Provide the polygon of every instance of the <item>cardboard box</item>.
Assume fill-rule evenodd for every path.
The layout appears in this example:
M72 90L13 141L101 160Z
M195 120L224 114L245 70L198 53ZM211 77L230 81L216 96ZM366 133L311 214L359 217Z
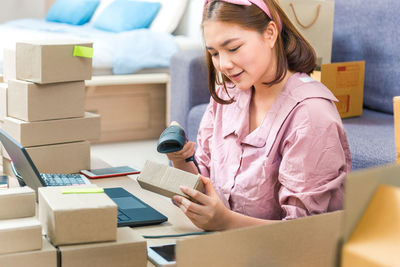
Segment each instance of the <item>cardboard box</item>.
M2 162L3 174L6 175L10 176L14 176L14 175L11 168L11 160L9 158L2 156Z
M358 116L362 115L363 102L364 84L365 61L356 61L354 62L346 62L327 64L322 65L320 74L315 70L312 76L313 78L320 81L328 88L329 88L339 101L335 103L342 118ZM320 80L318 79L320 75Z
M56 246L61 245L108 241L115 241L117 238L117 219L118 209L116 204L104 193L97 193L63 194L62 191L67 188L75 188L73 187L43 187L38 188L39 200L39 218L48 237L52 244Z
M4 120L7 115L7 94L8 84L4 83L0 83L0 121L4 121Z
M8 116L27 121L35 121L59 119L78 117L84 117L85 85L83 81L62 83L57 83L45 85L34 84L30 82L15 80L9 80L8 101Z
M26 147L33 146L52 144L98 139L100 136L100 116L96 114L86 112L84 117L55 120L40 121L34 122L28 122L9 117L5 118L3 129L12 137L22 145Z
M0 220L0 254L12 253L33 250L37 250L42 248L42 227L39 221L34 217L24 218L5 220Z
M3 82L8 82L8 80L12 79L16 79L16 54L15 49L9 48L4 48L3 51Z
M204 186L201 180L200 175L196 175L171 167L161 164L150 161L146 161L146 162L137 180L141 187L150 191L169 197L176 195L180 195L184 197L190 198L180 190L178 186L184 185L202 192L204 188Z
M74 47L77 46L92 47L92 43L83 42L72 40L44 40L42 41L34 41L27 43L16 43L16 75L17 79L29 81L42 84L61 82L86 80L90 80L92 75L92 58L76 56L74 56Z
M32 217L35 216L35 208L36 202L35 191L26 185L25 187L16 187L0 190L0 220L9 219L28 217Z
M233 267L238 266L302 266L306 267L319 266L336 266L337 254L339 249L338 244L341 238L341 224L343 211L321 214L288 221L281 221L276 223L221 232L217 232L199 237L181 240L177 240L176 257L178 266L229 266Z
M77 245L59 246L59 250L61 253L61 267L85 267L90 266L103 267L107 267L111 266L115 267L136 266L147 266L147 252L146 241L132 229L128 227L118 228L118 234L117 241L109 242L86 244Z
M16 253L6 254L0 255L0 266L11 267L57 267L57 252L55 248L42 236L42 249L38 250L29 251Z
M363 239L356 242L352 241L352 237L361 219L376 191L378 187L382 184L393 186L400 187L400 181L399 177L400 173L400 165L394 164L384 165L384 166L367 169L350 173L346 179L345 214L344 219L343 238L344 244L342 254L342 265L345 266L354 262L355 257L348 259L349 252L353 251L351 254L355 255L356 249L364 248L371 242L376 242L370 234L363 237ZM383 253L389 260L391 255L390 252L384 249L385 240L381 240L381 249L376 250L372 255ZM390 240L392 234L393 237L397 236L396 232L391 231L390 235L378 235L379 238ZM393 215L398 214L398 209L393 202L390 205L390 209ZM366 262L370 257L360 254L356 257L361 261ZM398 252L395 256L397 260L392 263L392 267L398 263ZM398 232L398 224L396 224L397 230ZM385 209L382 205L381 209ZM399 243L397 239L395 243Z
M79 141L81 142L76 142L39 146L27 147L25 148L40 173L77 173L83 169L90 169L90 143L87 141ZM2 149L4 158L8 160L3 160L4 167L3 168L3 172L14 176L11 169L11 164L10 157L3 146Z
M381 185L378 188L354 231L349 239L343 247L342 251L342 266L394 266L399 263L400 239L400 218L399 214L400 208L400 188Z
M41 146L31 147L25 148L40 173L77 173L83 169L90 169L90 143L87 141L81 141L83 142L77 142L60 144Z

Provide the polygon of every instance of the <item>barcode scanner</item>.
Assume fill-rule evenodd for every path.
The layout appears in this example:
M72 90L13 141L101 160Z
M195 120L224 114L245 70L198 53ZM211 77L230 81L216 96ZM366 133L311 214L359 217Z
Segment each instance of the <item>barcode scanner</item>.
M170 153L179 151L183 148L186 143L188 139L187 140L186 134L183 128L178 125L171 125L162 132L158 141L157 147L157 151L161 153ZM194 156L192 156L184 160L187 162L192 161L194 160Z

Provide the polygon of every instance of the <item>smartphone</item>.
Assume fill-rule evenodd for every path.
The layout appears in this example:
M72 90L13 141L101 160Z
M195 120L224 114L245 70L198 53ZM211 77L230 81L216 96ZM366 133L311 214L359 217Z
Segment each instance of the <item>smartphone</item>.
M97 169L85 170L81 170L80 173L91 179L102 178L118 176L122 176L132 174L139 174L140 172L139 170L132 168L128 166L121 166L117 167L114 167Z
M168 245L156 246L149 246L148 249L148 259L157 266L170 266L175 264L176 263L175 258L175 244L166 244Z

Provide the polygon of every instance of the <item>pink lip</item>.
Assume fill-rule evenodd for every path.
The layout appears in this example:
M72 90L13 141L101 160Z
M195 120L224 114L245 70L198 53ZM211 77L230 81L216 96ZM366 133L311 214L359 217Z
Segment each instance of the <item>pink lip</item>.
M241 71L240 73L230 76L230 79L233 80L239 80L241 76L244 71Z

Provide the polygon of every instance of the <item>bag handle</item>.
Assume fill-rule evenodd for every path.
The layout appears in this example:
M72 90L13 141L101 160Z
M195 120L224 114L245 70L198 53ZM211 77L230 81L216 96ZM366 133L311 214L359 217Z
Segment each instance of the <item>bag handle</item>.
M318 4L315 18L313 20L309 25L305 25L301 23L297 16L293 3L290 3L289 5L292 9L295 18L297 23L302 27L305 29L309 28L314 25L318 18L319 17L321 5L319 4Z

